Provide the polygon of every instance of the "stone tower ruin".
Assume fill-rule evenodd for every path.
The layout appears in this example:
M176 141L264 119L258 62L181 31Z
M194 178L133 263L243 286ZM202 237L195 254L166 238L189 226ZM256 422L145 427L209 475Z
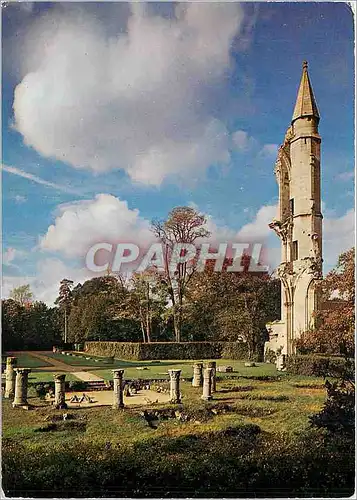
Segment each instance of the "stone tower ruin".
M296 341L302 333L314 326L314 313L319 309L319 295L315 285L322 277L322 223L320 177L320 153L321 139L318 128L320 118L308 73L308 64L304 60L301 80L291 123L286 133L283 144L280 146L275 166L275 173L279 189L279 203L277 217L269 225L281 239L281 262L277 269L277 274L281 282L282 295L281 320L268 324L269 340L264 348L287 355L295 353Z

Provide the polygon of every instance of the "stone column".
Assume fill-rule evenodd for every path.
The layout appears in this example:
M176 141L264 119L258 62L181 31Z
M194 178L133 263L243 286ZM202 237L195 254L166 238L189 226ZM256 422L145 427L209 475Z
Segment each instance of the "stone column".
M208 368L212 368L212 389L211 387L212 392L216 392L216 361L210 361L212 362L208 362L207 365Z
M17 358L13 357L7 357L6 364L6 377L5 392L4 397L8 399L14 397L15 389L15 381L16 375L14 369L17 363Z
M55 398L54 405L56 409L66 409L67 405L65 401L65 379L66 375L64 374L56 374L54 375L55 385Z
M173 370L168 370L168 371L170 378L170 402L173 403L181 403L180 392L180 378L181 370L177 370L171 369Z
M201 397L201 399L206 400L211 400L212 398L212 393L211 395L212 389L212 374L213 368L207 367L204 371L203 389L203 393Z
M112 408L115 409L120 409L124 408L123 389L123 379L124 369L115 369L117 370L112 370L113 374L114 387L113 390L113 403Z
M192 386L195 387L199 387L203 385L203 364L201 363L195 363L193 366L193 375Z
M276 369L279 371L284 371L286 368L286 356L285 354L281 354L276 357Z
M16 375L15 384L15 391L14 400L12 404L14 408L15 407L28 406L27 398L28 380L28 376L32 369L26 368L15 368Z

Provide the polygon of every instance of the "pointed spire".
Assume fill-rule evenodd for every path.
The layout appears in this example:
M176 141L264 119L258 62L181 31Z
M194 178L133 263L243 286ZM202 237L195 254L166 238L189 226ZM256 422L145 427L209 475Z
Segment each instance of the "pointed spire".
M312 116L318 119L320 118L308 73L308 65L307 61L303 61L303 70L293 115L292 122L298 118L308 116Z

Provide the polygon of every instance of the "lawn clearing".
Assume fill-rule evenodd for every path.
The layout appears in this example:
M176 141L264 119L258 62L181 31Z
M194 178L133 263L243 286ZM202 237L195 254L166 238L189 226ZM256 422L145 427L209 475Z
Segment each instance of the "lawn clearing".
M115 360L115 367L125 368L124 378L131 379L169 379L168 369L181 369L181 378L191 378L193 374L193 370L192 365L196 362L202 362L205 364L211 360L176 360L154 361L146 361L128 362L119 360ZM285 375L277 371L274 364L264 363L257 363L257 367L244 367L244 361L234 360L216 360L217 366L233 366L234 373L223 373L217 372L217 377L224 379L226 378L242 376L242 377L281 376L285 377ZM108 368L106 369L93 370L92 372L105 380L112 380L112 370Z
M32 368L39 368L43 367L52 366L47 362L36 357L31 355L31 354L24 352L12 352L7 354L9 356L13 356L17 358L17 367Z
M29 375L29 383L48 382L53 382L54 380L54 374L57 373L62 373L66 375L66 381L76 381L81 380L71 373L67 372L60 372L59 370L47 371L37 371L33 370Z
M255 423L268 432L296 433L309 426L308 416L312 414L312 408L319 410L325 401L325 389L316 390L311 394L305 394L290 384L293 379L272 381L249 380L242 378L235 380L227 380L217 381L217 391L212 402L201 401L202 388L195 388L188 382L181 382L181 389L183 396L182 405L158 404L148 405L144 408L180 407L183 411L198 412L216 405L228 405L232 410L220 415L212 415L207 422L203 421L199 424L191 422L179 422L174 419L161 422L155 433L155 437L168 435L173 436L188 435L193 432L203 432L222 429L240 423ZM81 442L104 442L109 441L133 443L142 441L152 434L152 430L139 414L143 407L125 408L124 412L115 411L109 407L87 408L67 410L77 416L86 416L86 431L79 434ZM7 400L3 400L3 437L13 437L24 438L29 446L48 446L79 437L69 429L68 432L53 433L49 432L41 434L40 442L37 434L33 432L48 414L60 414L64 412L54 410L44 401L32 396L32 390L29 404L39 405L38 409L26 412L20 409L13 409ZM287 400L273 399L278 396L287 396ZM252 395L252 399L242 399L242 395ZM237 388L247 388L247 390L237 391ZM31 374L30 383L33 376L38 374Z

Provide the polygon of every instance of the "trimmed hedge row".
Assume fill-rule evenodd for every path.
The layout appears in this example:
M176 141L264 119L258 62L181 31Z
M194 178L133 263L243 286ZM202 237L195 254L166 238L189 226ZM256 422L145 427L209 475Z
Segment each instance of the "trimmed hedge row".
M85 342L85 351L90 354L101 356L114 356L115 358L131 360L153 360L176 359L218 359L222 358L229 359L243 359L247 358L247 344L240 342L180 342L182 343L170 342L136 343L117 342Z
M292 355L294 356L287 356L286 367L288 373L296 375L319 376L324 377L326 376L340 378L346 371L350 376L353 375L354 369L354 360L351 364L351 366L347 366L344 358L338 357L331 357L316 355Z

